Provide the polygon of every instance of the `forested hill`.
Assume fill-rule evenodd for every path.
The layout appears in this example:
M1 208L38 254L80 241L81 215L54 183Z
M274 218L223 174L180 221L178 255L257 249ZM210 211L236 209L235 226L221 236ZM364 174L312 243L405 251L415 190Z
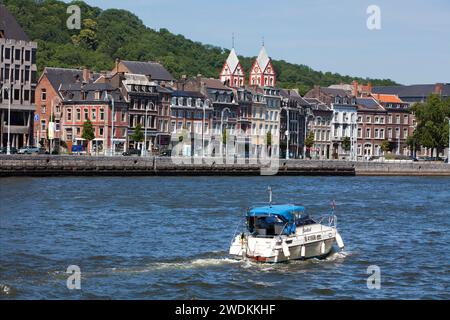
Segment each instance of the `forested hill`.
M66 21L69 16L66 12L68 5L62 1L50 0L0 0L0 3L5 4L17 19L31 39L38 42L38 67L40 72L45 66L60 67L73 67L78 68L84 66L100 71L112 69L116 57L124 60L159 61L177 78L184 74L191 76L199 74L209 77L217 77L229 51L221 48L192 41L181 35L174 35L164 28L157 31L145 26L139 18L128 11L113 9L103 10L96 7L92 7L81 1L73 1L81 8L82 16L82 30L69 30L66 26ZM302 93L312 88L315 83L324 86L343 82L350 83L355 79L361 81L371 81L375 85L395 85L394 81L371 79L355 78L334 73L315 71L304 65L298 65L282 61L273 60L278 76L278 85L289 88L299 88ZM248 74L254 57L240 57L242 65Z

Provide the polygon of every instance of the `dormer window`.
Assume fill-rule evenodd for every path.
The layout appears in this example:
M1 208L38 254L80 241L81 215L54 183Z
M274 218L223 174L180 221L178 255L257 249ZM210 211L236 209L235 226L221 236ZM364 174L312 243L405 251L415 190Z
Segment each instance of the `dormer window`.
M174 106L175 106L177 102L177 98L175 97L172 98L172 103L170 103Z
M178 99L178 104L179 106L183 106L183 98L181 97L179 98Z
M187 101L187 106L190 106L188 107L192 106L192 98L188 98Z

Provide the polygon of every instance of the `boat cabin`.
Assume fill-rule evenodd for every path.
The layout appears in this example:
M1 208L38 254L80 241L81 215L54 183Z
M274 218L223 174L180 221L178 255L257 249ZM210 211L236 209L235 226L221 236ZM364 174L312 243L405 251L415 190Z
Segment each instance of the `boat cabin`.
M297 226L298 227L317 223L305 213L305 209L303 206L289 205L273 205L271 206L251 208L247 214L247 226L250 233L256 236L268 237L282 235L288 235L295 234Z

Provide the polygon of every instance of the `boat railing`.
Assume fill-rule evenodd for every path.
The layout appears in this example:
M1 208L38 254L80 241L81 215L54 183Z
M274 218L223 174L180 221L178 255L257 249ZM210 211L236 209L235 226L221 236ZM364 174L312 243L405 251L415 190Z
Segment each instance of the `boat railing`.
M324 220L327 220L327 223L329 227L333 227L336 228L337 224L337 216L333 214L325 216L324 216L320 219L318 223L322 225L324 224Z
M242 228L243 225L246 219L245 217L241 219L238 224L237 227L236 227L232 237L230 245L232 245L233 244L236 237L238 233L242 233ZM241 227L241 230L238 229L240 229Z

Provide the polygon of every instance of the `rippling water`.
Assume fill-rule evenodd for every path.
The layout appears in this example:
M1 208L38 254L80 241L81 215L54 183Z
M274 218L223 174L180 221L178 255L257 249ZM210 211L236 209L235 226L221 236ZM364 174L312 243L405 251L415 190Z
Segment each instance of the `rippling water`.
M0 299L272 299L342 299L347 298L370 299L391 298L410 299L417 298L450 299L450 260L448 256L450 221L450 178L382 177L159 177L131 178L9 178L0 180ZM336 199L339 229L346 245L344 252L335 252L325 260L312 260L275 265L260 265L228 259L227 252L231 238L246 207L267 201L267 185L273 186L275 203L302 203L312 215L319 215L328 212L331 199ZM81 290L68 290L66 269L70 265L78 265L82 271ZM375 264L381 268L381 290L367 289L367 267Z

